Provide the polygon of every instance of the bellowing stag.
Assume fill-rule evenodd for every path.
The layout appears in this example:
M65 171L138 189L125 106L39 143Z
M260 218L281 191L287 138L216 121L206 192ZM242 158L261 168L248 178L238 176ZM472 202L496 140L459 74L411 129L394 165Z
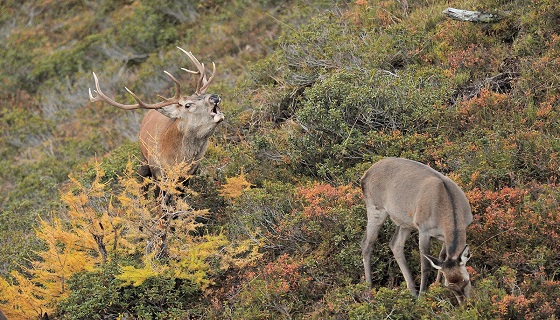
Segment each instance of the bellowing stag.
M176 91L172 98L159 97L164 101L152 104L145 103L135 94L125 87L127 91L138 102L134 104L124 104L114 101L101 91L97 75L93 73L96 89L92 91L97 94L95 97L89 89L90 102L104 101L110 105L126 110L137 109L150 109L141 123L139 134L140 147L145 165L139 171L140 175L147 176L161 177L163 168L169 167L179 163L191 163L190 168L186 175L192 175L197 169L199 163L206 151L209 137L213 134L218 124L224 120L224 116L220 109L221 98L215 94L206 94L207 89L215 75L215 63L209 78L204 64L200 63L192 53L177 47L187 55L199 71L193 71L183 68L187 72L199 75L195 93L189 96L182 96L180 82L167 71L163 71L175 83Z
M439 270L445 278L445 285L452 290L460 303L470 295L471 285L469 275L466 269L466 263L470 257L469 249L466 243L466 229L473 219L469 202L460 188L449 178L421 163L401 158L386 158L374 164L363 175L361 183L367 211L367 225L366 234L362 242L362 252L366 282L371 286L372 282L370 261L374 243L387 216L396 224L396 230L390 243L390 247L403 274L408 288L414 295L418 295L412 274L406 262L404 250L405 243L412 231L417 230L419 234L419 246L421 257L421 274L420 293L424 292L428 286L429 265ZM429 255L431 237L443 241L443 247L438 258Z

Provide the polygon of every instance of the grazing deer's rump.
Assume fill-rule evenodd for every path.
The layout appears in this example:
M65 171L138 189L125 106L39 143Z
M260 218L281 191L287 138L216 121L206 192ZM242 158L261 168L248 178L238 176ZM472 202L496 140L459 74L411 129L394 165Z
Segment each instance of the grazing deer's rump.
M361 184L367 211L367 223L366 234L362 242L362 252L366 282L371 286L372 282L370 261L374 243L387 216L396 224L396 230L390 243L390 247L407 283L407 287L414 295L418 294L412 274L405 259L404 248L405 242L414 230L419 231L419 246L421 257L421 273L420 294L426 290L429 273L429 265L439 270L444 276L446 286L452 289L460 303L470 295L471 284L465 265L470 256L469 249L466 243L466 229L473 219L470 206L464 193L452 180L428 166L411 160L399 158L386 158L371 166L362 177ZM438 258L429 255L431 237L443 241L443 247Z

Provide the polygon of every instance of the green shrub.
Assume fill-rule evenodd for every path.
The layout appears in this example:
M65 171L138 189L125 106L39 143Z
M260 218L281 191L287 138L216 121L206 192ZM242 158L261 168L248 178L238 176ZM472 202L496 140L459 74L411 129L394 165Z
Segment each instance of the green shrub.
M255 188L246 190L242 196L236 199L229 214L233 223L228 224L230 236L234 238L256 237L260 240L265 241L265 245L272 248L279 246L276 242L274 236L277 232L278 224L285 220L288 215L294 210L294 193L293 186L277 182L270 182L264 181L262 188Z
M174 27L173 20L166 19L161 11L154 13L154 8L142 5L135 6L130 16L126 17L114 34L116 43L122 46L123 53L133 59L146 60L147 54L155 50L159 47L164 47L169 44L174 43L177 39L177 32ZM135 64L138 61L130 61Z
M95 179L98 170L102 170L104 174L102 178L102 183L111 182L114 184L118 182L118 178L124 176L128 164L132 163L132 165L136 167L140 165L141 153L137 142L129 142L123 144L115 149L100 160L99 166L95 165L95 164L88 166L83 174L78 173L78 175L84 183L88 184Z
M61 319L104 319L105 316L122 317L130 316L143 319L181 319L200 313L197 307L200 297L199 288L188 281L175 278L170 278L163 275L148 279L141 286L122 286L122 282L114 277L120 269L116 262L101 266L97 271L81 273L73 276L68 282L69 296L58 307L57 317Z
M406 134L413 134L438 126L445 111L437 106L442 104L448 92L445 80L437 75L421 77L421 70L408 70L397 75L380 71L340 72L325 77L306 90L300 108L294 113L297 120L306 131L292 137L291 153L294 158L290 161L296 166L294 171L331 179L337 176L347 168L369 159L373 155L382 153L368 145L368 136L379 131L400 131Z

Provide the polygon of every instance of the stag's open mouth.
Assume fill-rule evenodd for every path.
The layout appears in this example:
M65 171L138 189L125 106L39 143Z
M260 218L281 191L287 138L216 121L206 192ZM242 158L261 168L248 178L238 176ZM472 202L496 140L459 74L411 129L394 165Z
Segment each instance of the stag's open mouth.
M212 113L215 114L216 114L220 113L220 109L218 105L219 104L215 104L213 110L212 108Z
M218 104L215 104L212 110L211 114L213 117L215 122L219 123L220 122L224 120L224 116L222 112L221 112L219 107Z

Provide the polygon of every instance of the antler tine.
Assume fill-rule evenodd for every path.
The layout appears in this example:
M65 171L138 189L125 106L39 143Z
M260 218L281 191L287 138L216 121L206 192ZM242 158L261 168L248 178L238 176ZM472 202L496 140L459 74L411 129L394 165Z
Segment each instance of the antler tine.
M180 47L176 47L187 55L195 65L199 71L197 72L184 68L180 68L186 71L193 74L200 74L200 78L197 82L197 87L195 93L198 94L204 94L208 87L214 76L215 70L215 65L213 62L213 70L212 74L208 80L206 74L206 70L204 64L199 61L191 52L187 51Z
M200 88L204 78L205 78L205 70L204 66L192 53L192 52L187 51L180 47L176 47L179 49L188 56L193 63L194 63L198 70L197 72L185 68L181 68L184 70L190 73L195 74L200 74L200 78L197 82L197 84L195 92L196 94L200 94Z
M203 73L203 67L201 63L199 61L192 53L193 52L186 51L186 50L182 48L177 46L178 50L179 49L188 56L195 65L200 73ZM188 71L192 73L193 73L193 71L187 70Z
M179 82L173 75L166 71L164 71L165 74L170 77L175 84L176 88L176 91L173 97L165 100L161 102L153 104L147 104L140 100L138 96L133 93L132 91L125 87L128 93L132 95L134 99L138 102L141 107L147 109L157 109L173 104L178 103L181 97L180 94L180 84Z
M163 72L170 77L175 84L176 86L176 90L175 95L170 99L178 100L181 98L180 93L181 87L179 82L173 75L166 71ZM169 98L168 100L170 100Z
M202 94L205 93L208 87L212 81L215 75L216 67L214 62L212 62L213 68L212 73L208 79L209 80L205 80L205 83L200 90L201 95Z
M124 87L127 92L138 102L138 107L140 108L144 108L149 109L150 107L150 105L144 102L135 94L129 89L126 87Z
M196 94L202 94L201 90L200 90L203 85L205 84L206 80L206 69L203 62L202 64L201 62L201 70L202 68L201 75L198 81L197 80Z
M128 110L135 109L139 108L141 106L138 104L130 105L126 104L122 104L115 101L110 98L103 93L100 88L99 81L95 73L93 71L93 75L95 83L96 88L97 89L93 90L97 95L98 96L93 97L91 88L89 88L89 93L90 101L93 102L103 101L106 102L111 105L119 108Z
M201 74L201 72L199 71L194 71L184 68L180 68L183 70L193 74ZM198 81L197 79L197 86L195 92L197 94L199 94L200 80L201 82L202 77L200 77Z

